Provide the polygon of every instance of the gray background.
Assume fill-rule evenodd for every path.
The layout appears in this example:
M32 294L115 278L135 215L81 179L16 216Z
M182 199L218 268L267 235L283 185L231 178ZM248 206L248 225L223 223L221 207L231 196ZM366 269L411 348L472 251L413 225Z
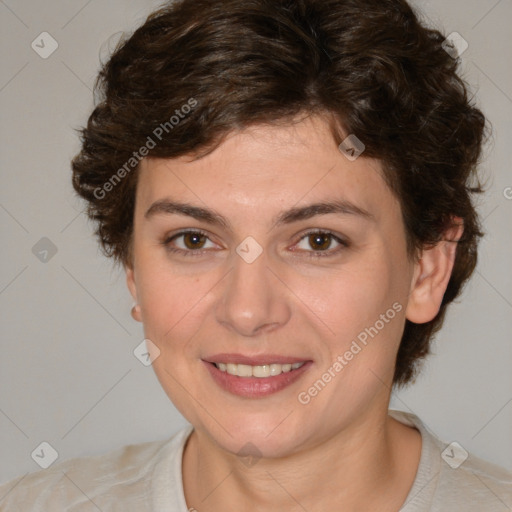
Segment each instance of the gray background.
M30 455L43 440L55 447L60 459L102 453L126 444L166 438L186 423L164 394L151 368L143 366L132 353L143 338L142 327L129 316L132 302L125 287L124 277L99 251L79 200L74 196L70 183L70 159L80 148L74 129L83 125L93 106L91 90L101 55L107 55L111 35L136 28L159 2L144 0L52 0L47 2L0 0L2 59L0 83L2 184L0 202L3 250L0 280L1 347L0 372L0 482L39 468ZM460 303L453 305L421 377L414 386L393 396L392 406L418 414L436 435L449 442L456 440L467 450L512 470L512 294L512 214L511 135L512 89L510 31L512 0L416 1L432 24L450 33L457 30L470 44L462 59L462 69L495 131L483 167L488 178L488 195L479 203L487 235L482 244L478 268ZM31 47L31 42L46 30L60 45L51 56L44 60ZM43 236L51 240L58 252L48 252L46 263L39 259L49 247Z

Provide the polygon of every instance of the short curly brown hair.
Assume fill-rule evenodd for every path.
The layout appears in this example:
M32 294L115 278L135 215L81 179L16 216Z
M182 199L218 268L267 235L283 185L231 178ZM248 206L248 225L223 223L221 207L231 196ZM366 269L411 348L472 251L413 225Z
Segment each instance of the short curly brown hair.
M444 48L445 35L423 25L405 0L182 0L170 3L150 15L144 24L119 45L100 71L95 87L101 98L81 132L82 149L72 162L74 188L88 203L88 216L96 222L99 239L106 254L123 264L129 263L138 163L144 155L169 158L189 154L200 155L218 146L228 133L259 123L287 122L301 114L328 114L348 133L354 133L366 146L364 155L382 160L387 182L400 201L410 254L439 241L455 216L463 219L464 233L457 247L455 265L439 312L433 320L424 324L406 323L396 361L394 383L400 386L414 379L419 361L428 353L432 336L441 327L447 305L456 298L476 266L478 238L482 235L471 195L483 191L476 172L487 124L483 115L470 100L464 80L457 74L458 62ZM337 144L341 141L339 130L332 129Z

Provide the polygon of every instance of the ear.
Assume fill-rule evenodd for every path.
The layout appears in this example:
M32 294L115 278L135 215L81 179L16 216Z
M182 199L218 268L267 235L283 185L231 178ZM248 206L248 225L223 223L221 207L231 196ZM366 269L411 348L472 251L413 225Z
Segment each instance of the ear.
M440 308L443 297L450 279L456 255L457 243L463 232L463 223L461 218L454 217L450 226L444 233L443 239L432 247L425 248L422 252L419 260L415 265L408 304L406 310L406 317L409 321L420 324L431 321L437 314Z
M138 321L142 322L140 307L138 303L137 292L137 287L135 279L135 274L133 266L125 264L124 268L125 270L127 287L135 302L134 306L131 313L133 318Z

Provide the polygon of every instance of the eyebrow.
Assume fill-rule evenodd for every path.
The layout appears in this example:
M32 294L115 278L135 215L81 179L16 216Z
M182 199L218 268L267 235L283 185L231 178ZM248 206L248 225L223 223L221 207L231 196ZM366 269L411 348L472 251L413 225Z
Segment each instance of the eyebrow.
M351 215L370 221L376 220L371 213L347 200L339 199L340 200L325 201L299 207L293 207L288 210L281 213L273 219L272 225L277 226L296 222L309 219L318 215L336 214ZM148 219L157 214L178 214L188 216L200 221L230 229L230 223L224 216L212 209L195 206L191 204L166 199L162 199L153 203L146 212L144 216Z

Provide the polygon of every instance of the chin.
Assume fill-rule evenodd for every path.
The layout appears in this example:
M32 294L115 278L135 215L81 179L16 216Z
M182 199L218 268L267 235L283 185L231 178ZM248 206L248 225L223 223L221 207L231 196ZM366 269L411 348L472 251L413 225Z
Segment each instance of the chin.
M247 415L249 414L226 416L222 419L222 425L227 426L225 430L209 417L204 419L197 425L197 429L203 431L225 450L237 455L271 458L285 457L299 450L309 437L307 427L303 421L300 427L293 420L293 412L288 416L282 410L266 415L259 414Z

